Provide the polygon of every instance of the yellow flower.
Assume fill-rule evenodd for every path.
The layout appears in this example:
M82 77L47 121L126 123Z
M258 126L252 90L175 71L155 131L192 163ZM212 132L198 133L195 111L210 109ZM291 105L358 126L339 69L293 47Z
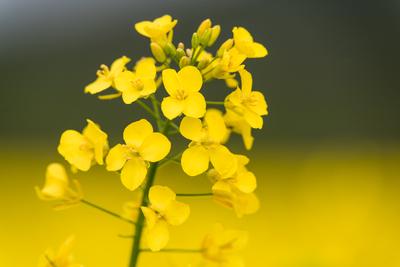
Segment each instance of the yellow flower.
M252 172L248 171L245 166L249 163L249 159L245 156L241 155L235 155L235 159L237 163L237 167L236 172L229 176L224 176L220 174L217 170L211 169L208 173L208 175L214 183L213 188L213 192L215 187L218 191L218 189L223 188L235 187L240 191L244 193L252 193L256 189L257 185L256 177Z
M203 116L206 110L206 103L203 95L199 92L202 86L202 76L199 70L192 66L186 66L177 73L174 69L167 69L162 72L163 85L170 96L163 99L161 106L164 116L171 120L182 114L195 118L199 118Z
M139 214L141 201L142 199L142 191L136 191L135 193L134 191L133 201L125 202L123 205L122 210L123 208L122 216L125 218L135 222L136 221Z
M115 77L114 84L115 82L115 88L122 93L122 98L125 104L131 104L139 98L144 98L148 96L156 91L156 85L155 81L156 73L156 69L155 62L153 58L143 58L136 63L135 70L134 72L130 71L124 71Z
M72 166L80 170L85 171L89 170L91 166L96 163L102 166L104 154L107 152L108 148L107 134L101 130L99 126L87 118L87 126L83 129L82 134L74 130L66 130L61 136L58 151Z
M203 257L208 260L217 264L221 267L244 267L243 260L235 254L246 246L248 238L245 232L236 230L226 229L220 224L216 224L211 232L207 234L203 240L202 246L203 252Z
M75 237L74 236L70 236L70 237L66 239L62 245L60 247L57 252L55 252L51 249L49 249L41 256L39 260L38 267L83 267L83 265L81 264L75 263L75 261L71 251L75 241Z
M251 149L254 141L254 139L251 132L251 127L248 123L243 117L232 111L228 109L224 115L224 119L226 126L234 132L241 135L246 149L249 150Z
M146 177L149 162L156 162L161 160L170 152L171 144L169 140L162 133L153 132L153 127L147 120L142 119L128 125L123 132L123 137L126 144L118 144L112 148L110 150L106 158L107 170L112 171L116 171L121 170L121 181L124 186L130 190L134 190L140 186Z
M42 189L35 187L35 190L39 199L47 201L61 201L61 204L56 205L55 208L58 209L66 208L79 203L83 196L79 182L76 180L72 180L74 187L71 186L70 181L66 172L65 168L61 164L57 163L52 163L48 165L46 170L45 183Z
M210 160L216 170L224 176L228 176L232 174L236 171L236 161L234 155L225 146L221 144L226 139L227 131L221 112L214 109L209 109L206 113L203 122L199 119L188 117L183 118L180 125L180 133L186 138L192 141L182 155L181 162L182 167L185 173L191 176L195 176L205 172L208 168Z
M158 251L162 249L167 245L169 238L169 234L168 225L178 226L184 223L188 219L190 212L190 208L187 204L177 201L176 200L176 195L169 187L156 185L150 188L149 195L149 200L150 204L149 207L141 207L143 213L146 219L145 239L146 239L148 247L153 251Z
M233 92L226 97L225 102L225 107L229 110L231 110L244 118L247 123L253 128L262 128L263 124L263 120L261 116L268 114L267 109L267 104L265 100L264 95L260 92L256 91L252 91L252 77L250 73L245 70L239 71L241 78L241 83L242 89L238 88Z
M253 38L251 35L245 28L241 27L234 27L232 31L233 31L233 37L235 45L235 46L239 51L240 53L244 54L249 58L259 58L267 56L268 52L266 48L261 44L256 42L254 42Z
M156 19L152 21L145 21L139 22L135 24L135 28L138 33L146 37L153 39L157 39L166 37L166 34L172 30L175 26L177 24L177 20L172 20L172 17L169 15L165 15Z
M245 66L242 64L246 58L246 56L242 54L235 48L233 48L224 51L221 57L215 60L204 69L201 72L206 73L211 72L212 77L219 79L230 79L233 77L233 73L242 70Z
M114 61L112 64L110 69L105 65L104 64L100 66L100 70L97 71L97 78L96 80L85 87L85 93L95 94L103 91L109 88L114 85L114 80L116 76L117 76L126 69L125 65L130 62L129 58L125 56L122 56Z
M257 197L254 193L244 193L235 186L231 184L227 183L219 183L214 185L212 188L214 201L224 207L234 210L236 214L239 218L245 215L252 214L258 211L259 207L259 201Z

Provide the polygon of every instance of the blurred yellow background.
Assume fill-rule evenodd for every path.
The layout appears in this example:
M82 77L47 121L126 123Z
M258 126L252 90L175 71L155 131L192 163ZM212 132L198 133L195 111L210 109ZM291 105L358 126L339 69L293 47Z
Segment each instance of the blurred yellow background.
M302 146L270 146L258 145L254 150L250 167L257 175L259 184L257 193L261 200L261 210L256 214L237 219L233 213L215 204L209 197L187 198L181 199L191 205L192 211L189 221L182 226L173 228L169 247L198 248L204 233L210 230L214 222L222 222L226 227L247 230L250 235L250 242L243 254L249 266L299 267L318 266L324 267L335 266L400 266L400 208L400 182L398 175L400 171L400 152L398 145L378 146L372 142L348 145L323 144ZM42 185L45 167L48 162L61 159L52 148L36 145L2 144L0 179L2 214L0 232L1 237L0 258L1 266L35 266L38 256L49 247L57 247L70 234L76 234L75 256L86 266L126 266L131 246L131 240L117 236L131 234L131 226L105 214L82 205L63 211L53 211L50 204L38 201L32 187ZM86 173L79 172L75 177L81 181L87 199L115 211L120 212L122 203L130 200L132 194L121 185L117 174L106 172L102 167L95 167L93 171ZM187 177L176 164L160 169L156 183L169 185L178 192L208 192L210 182L204 177ZM200 259L198 255L163 253L143 254L140 266L196 266Z

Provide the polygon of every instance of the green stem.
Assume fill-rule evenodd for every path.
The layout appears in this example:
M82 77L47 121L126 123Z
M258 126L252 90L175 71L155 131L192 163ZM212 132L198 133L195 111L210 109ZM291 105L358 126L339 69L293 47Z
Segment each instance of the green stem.
M144 222L144 216L142 212L139 212L137 223L135 230L132 249L130 263L129 262L129 267L136 267L141 250L140 249L140 244L143 230ZM156 172L158 167L158 163L156 162L150 165L148 172L148 177L143 192L143 194L140 207L141 206L147 206L147 196L152 185L155 179Z
M154 111L147 105L141 100L138 99L136 102L145 110L153 117L158 121L158 119L159 119Z
M101 211L119 219L129 223L131 224L135 224L135 222L129 219L125 218L122 216L114 212L113 212L95 204L84 199L81 199L81 203L85 204L91 207Z
M152 251L149 249L142 249L141 252L159 253L167 252L171 253L199 253L203 251L200 249L186 249L172 248L170 249L163 249L159 251Z
M224 105L224 102L222 101L206 101L207 104L212 105Z
M156 116L156 121L159 132L162 128L162 123L160 115L159 104L153 93L153 95L149 96L152 103L155 116Z
M176 196L183 197L191 197L206 196L211 196L214 194L210 192L211 193L177 193Z

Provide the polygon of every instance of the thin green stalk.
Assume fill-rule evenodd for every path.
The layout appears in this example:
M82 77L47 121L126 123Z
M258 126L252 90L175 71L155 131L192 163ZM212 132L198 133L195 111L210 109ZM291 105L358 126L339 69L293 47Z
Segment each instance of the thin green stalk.
M158 119L159 119L154 111L147 105L141 100L138 99L136 102L145 110L154 118L158 121Z
M177 193L176 196L183 197L196 197L207 196L211 196L214 194L210 192L208 193Z
M130 263L129 262L129 267L136 267L138 262L139 255L141 251L140 248L140 244L143 230L144 222L144 216L142 212L140 212L138 218L137 223L137 227L136 225L135 230L132 249ZM156 173L158 167L158 163L156 162L151 164L149 168L147 181L144 188L143 193L141 204L141 206L147 206L147 196L152 185L154 181Z
M170 249L163 249L159 251L152 251L149 249L142 249L141 252L159 253L164 253L162 252L171 253L199 253L203 251L200 249L186 249L172 248Z
M183 153L183 151L181 151L181 152L171 157L167 158L160 162L160 166L159 164L160 167L165 165L171 162L176 162L177 160L180 164L179 159Z
M129 223L131 224L135 224L135 222L124 217L116 213L106 209L98 205L88 201L84 199L81 199L81 203L85 204L91 207L101 211L119 219Z
M162 123L160 115L159 105L157 100L154 95L149 96L153 106L153 110L156 117L156 121L158 129L159 130L163 129L162 128Z

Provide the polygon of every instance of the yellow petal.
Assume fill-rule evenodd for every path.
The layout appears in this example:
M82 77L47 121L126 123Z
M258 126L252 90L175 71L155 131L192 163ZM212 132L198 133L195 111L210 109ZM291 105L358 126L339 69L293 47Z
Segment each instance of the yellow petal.
M243 215L252 214L258 211L260 205L259 201L257 197L254 193L246 194L242 193L238 195L233 203L233 207L238 217L242 217Z
M124 70L125 70L125 65L131 61L131 59L125 56L122 56L114 61L111 65L110 70L110 76L114 78L118 75Z
M124 186L128 189L132 191L138 188L143 182L146 177L147 171L147 167L145 163L141 158L137 157L133 157L133 158L127 161L122 169L121 174L121 181Z
M175 226L183 224L188 218L190 214L190 209L189 205L186 204L178 201L172 201L166 208L164 217L168 223Z
M98 164L101 165L103 164L104 152L109 149L108 148L107 134L101 130L99 126L89 119L87 119L87 125L83 131L83 135L88 139L89 139L92 144L94 148L95 159Z
M244 110L243 116L246 121L252 128L261 129L263 126L263 120L261 116L252 111L248 110Z
M153 209L146 207L141 207L141 209L146 220L146 223L147 227L151 228L154 227L158 219L158 216Z
M86 86L84 90L85 93L95 94L103 91L109 88L112 84L112 80L104 77L99 77L93 82Z
M123 138L126 144L130 145L136 148L139 148L142 144L145 138L151 134L152 132L153 134L153 128L151 124L145 119L141 119L130 124L125 128L123 134Z
M144 58L140 60L139 60L136 65L135 67L136 75L142 79L150 79L154 80L156 76L156 69L155 62L153 58Z
M222 113L222 112L216 109L208 109L206 113L204 119L205 122L207 126L208 132L209 137L213 142L220 143L226 138L227 134L227 130Z
M132 88L132 83L137 77L133 72L129 71L124 71L117 75L114 80L114 84L116 89L121 92L128 90Z
M193 92L195 93L192 93L185 99L183 113L187 116L195 118L199 118L203 117L206 111L206 102L203 95L202 94L198 92Z
M246 172L242 172L237 175L234 183L237 188L244 193L251 193L256 189L257 185L256 177L255 176L252 172L248 171L244 171Z
M207 150L202 146L198 145L194 146L192 146L188 148L183 152L181 160L181 164L184 172L190 176L195 176L200 174L204 172L208 169L209 161L209 154Z
M151 207L155 209L156 211L161 212L163 213L166 209L171 203L171 202L175 200L176 196L176 195L169 187L165 186L155 185L150 188L149 193L149 198L151 205Z
M128 158L129 152L129 148L120 144L117 144L117 145L110 149L110 150L106 158L106 169L109 171L116 171L121 170Z
M78 170L86 171L90 169L92 161L94 157L93 149L91 145L83 135L78 132L74 130L67 130L62 134L60 139L60 143L58 147L58 151L71 165L75 166Z
M186 138L193 141L198 141L202 138L203 132L203 126L201 120L199 119L194 118L190 117L184 117L181 122L180 125L179 129L181 134Z
M241 89L244 95L250 95L252 88L252 77L250 73L247 70L243 69L244 70L240 70L239 72L241 79Z
M156 81L155 83L154 79L142 79L143 84L143 88L141 92L140 90L140 94L142 97L150 95L157 91Z
M143 22L136 23L134 26L137 32L142 35L146 37L151 37L148 33L146 29L149 27L151 27L152 23L151 21L141 21Z
M130 104L134 102L141 96L140 91L139 91L134 87L133 86L128 89L124 91L123 90L122 96L123 102L126 104Z
M173 69L167 69L162 71L162 78L164 86L166 90L170 96L175 96L177 95L177 91L182 89L181 86L180 80L179 80L177 72Z
M138 151L142 158L147 161L154 162L160 161L162 159L169 153L171 148L171 144L167 137L160 133L152 133L146 137L143 142Z
M245 28L241 27L234 27L232 31L233 31L234 39L235 42L240 41L253 42L253 39L251 35Z
M202 76L200 72L196 67L192 66L187 66L183 68L178 72L178 77L183 90L187 92L197 92L201 89L203 81Z
M154 226L152 228L146 227L145 234L147 246L153 251L159 251L164 248L167 244L169 240L169 232L167 223L163 220L158 220Z
M170 96L171 97L165 97L162 102L161 105L161 109L165 117L171 120L179 116L183 111L184 106L184 102Z
M226 147L222 145L217 146L209 149L210 156L210 160L212 164L218 173L223 177L232 177L232 175L236 172L237 168L237 161L235 157Z
M49 164L46 170L46 175L45 184L42 190L38 189L37 188L37 192L40 199L46 200L55 198L55 199L63 197L68 187L69 181L65 169L61 164L57 163Z
M256 42L252 44L252 48L254 52L253 52L254 54L248 58L260 58L264 57L268 55L268 52L266 48L261 44Z
M251 93L251 97L252 103L251 105L247 105L248 108L259 115L267 115L268 113L267 108L267 104L264 96L261 92L257 91L255 91Z

